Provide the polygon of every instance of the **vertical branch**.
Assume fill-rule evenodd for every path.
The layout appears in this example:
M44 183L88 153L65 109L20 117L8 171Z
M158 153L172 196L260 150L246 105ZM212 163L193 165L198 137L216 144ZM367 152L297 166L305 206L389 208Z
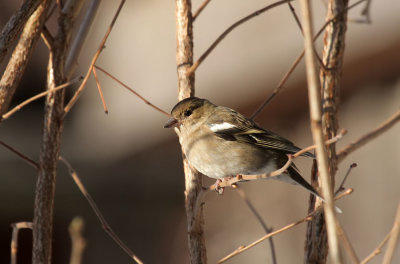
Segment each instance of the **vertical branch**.
M339 247L338 238L336 227L336 217L333 204L333 194L331 178L329 168L328 154L324 142L323 128L322 124L321 101L315 61L315 56L313 42L312 21L310 4L308 0L301 0L301 6L303 19L305 46L305 58L308 84L310 108L311 128L314 142L316 145L316 150L318 166L318 172L319 170L323 196L326 201L324 208L326 228L328 236L329 246L329 250L333 263L342 263Z
M338 104L340 83L342 71L347 16L347 12L348 0L330 0L328 7L328 12L326 17L326 21L331 21L327 26L325 30L322 59L324 66L320 71L321 94L322 102L322 125L323 135L325 140L334 137L337 133L338 128L337 111ZM312 251L312 248L327 249L327 244L326 235L317 234L313 232L315 236L307 237L306 261L314 261L318 263L326 261L326 253L321 254L321 250ZM331 189L335 184L334 176L337 170L337 165L336 144L330 144L327 148L328 166L330 177ZM326 229L316 228L324 225L324 220L322 216L321 218L315 218L309 223L308 228L315 230L319 229L326 233ZM322 178L319 178L319 185L321 185Z
M178 99L180 100L194 95L194 74L187 74L193 62L193 42L192 25L191 0L176 0L176 33L177 47L176 54L178 81ZM204 236L204 228L203 211L201 207L196 214L196 202L202 190L202 175L191 168L183 155L183 160L185 176L185 201L187 220L187 227L189 254L191 263L194 264L206 263L206 250Z
M9 106L16 89L19 84L33 50L36 45L37 41L40 36L40 32L46 17L47 9L42 3L36 10L27 21L17 44L4 72L0 82L0 115L3 115L7 110Z
M60 149L63 126L63 110L65 90L60 90L48 94L46 98L45 105L44 123L41 148L40 153L38 181L37 179L35 194L33 239L32 260L32 264L47 263L51 263L52 240L53 220L54 199L56 179L56 170ZM59 26L57 35L50 46L47 81L47 89L53 89L66 81L64 69L66 55L71 36L72 28L75 19L74 14L76 15L75 8L79 7L78 1L72 0L65 4L65 8L62 11L58 20Z

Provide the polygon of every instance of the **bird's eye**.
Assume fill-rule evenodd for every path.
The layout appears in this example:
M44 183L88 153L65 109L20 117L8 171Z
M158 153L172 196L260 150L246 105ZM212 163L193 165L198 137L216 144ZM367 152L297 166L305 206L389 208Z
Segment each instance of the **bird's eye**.
M188 109L190 110L186 110L184 113L185 116L187 117L191 115L192 114L192 110Z

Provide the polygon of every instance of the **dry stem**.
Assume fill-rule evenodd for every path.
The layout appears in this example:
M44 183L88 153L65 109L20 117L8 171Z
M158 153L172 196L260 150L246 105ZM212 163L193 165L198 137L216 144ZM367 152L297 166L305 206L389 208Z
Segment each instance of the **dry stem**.
M75 170L73 168L68 161L64 158L60 156L59 158L64 164L68 169L69 173L73 179L75 183L85 197L98 218L104 230L129 256L139 264L143 264L143 262L128 248L114 232L111 228L110 226L97 206L97 205L91 196L86 189Z
M104 112L107 114L108 114L108 110L103 94L101 87L100 81L99 81L96 69L96 65L94 68L93 66L93 74L95 78L97 87L99 92L100 97L103 105Z
M362 136L345 147L339 151L337 155L338 159L338 162L340 162L345 158L352 152L353 152L375 138L382 134L390 128L400 120L400 110L399 110L395 113L385 121L378 126L378 127Z
M322 129L321 116L321 101L315 62L315 56L313 42L311 10L309 0L302 0L301 3L305 42L305 59L308 84L310 109L311 127L313 138L316 145L316 151L319 171L322 184L322 192L326 203L324 207L325 217L328 235L329 249L333 263L342 263L339 247L338 236L337 238L336 221L337 223L333 202L333 196L331 182L331 177L329 171L329 166L327 152L324 143L324 137Z
M124 87L134 94L144 102L151 107L165 115L169 117L170 115L165 111L156 106L150 102L126 84L121 81L116 77L104 69L96 65L93 67L99 70L115 81L117 82Z
M397 207L397 210L395 219L391 232L390 238L389 240L387 249L383 259L383 264L390 264L392 260L397 244L399 236L400 230L400 202Z
M9 150L14 153L36 169L39 169L39 164L35 161L32 159L28 157L24 154L14 148L0 140L0 145L2 145Z
M199 58L190 68L187 72L186 74L191 75L205 59L214 49L230 32L240 25L253 18L275 7L291 1L294 1L292 0L282 0L267 6L254 12L247 16L241 19L233 24L222 33L211 45Z
M204 0L204 1L200 6L197 11L193 14L192 19L193 23L195 20L200 14L203 10L209 3L212 0Z
M94 66L98 58L104 47L106 41L119 15L126 0L121 0L121 1L115 14L97 50L94 56L93 57L87 72L80 86L75 93L64 109L64 118L66 114L67 114L78 99L81 93L85 87Z

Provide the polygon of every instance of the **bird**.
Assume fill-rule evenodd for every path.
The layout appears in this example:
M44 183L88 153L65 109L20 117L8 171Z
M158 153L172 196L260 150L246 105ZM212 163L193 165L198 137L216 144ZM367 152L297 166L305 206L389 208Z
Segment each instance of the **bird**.
M165 123L164 128L179 127L179 139L184 153L190 165L203 174L211 178L217 179L217 182L227 177L233 177L241 175L257 175L270 173L284 166L288 160L288 154L293 154L302 150L287 139L259 126L252 120L230 108L213 104L208 100L195 97L189 97L178 102L171 110L171 118ZM299 185L320 198L319 194L301 175L293 161L285 172L270 178L294 184ZM311 152L306 152L301 156L316 158Z

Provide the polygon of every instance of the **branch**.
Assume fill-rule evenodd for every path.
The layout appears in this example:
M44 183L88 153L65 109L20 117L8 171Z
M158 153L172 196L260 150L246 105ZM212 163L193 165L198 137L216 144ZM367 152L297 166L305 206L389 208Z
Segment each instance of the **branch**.
M103 94L101 87L100 81L99 81L96 69L96 67L97 66L93 67L93 73L96 83L99 93L103 106L104 111L107 115L108 114L108 110Z
M94 56L93 57L87 72L80 86L75 93L64 109L64 118L66 114L67 114L78 99L81 93L85 87L94 66L98 58L104 47L105 43L109 36L115 23L126 0L121 0L121 1L115 14L98 48Z
M40 36L40 32L44 23L47 9L46 5L40 5L27 21L20 37L17 45L14 50L0 81L0 116L6 112L9 106L15 92L25 71L27 65L33 51ZM31 2L30 0L25 2Z
M33 224L31 223L33 222L17 222L19 223L14 223L11 225L13 229L12 233L11 246L11 264L17 264L17 260L18 244L18 238L19 230L22 229L27 228L32 229Z
M21 158L25 161L30 165L36 169L39 169L39 164L35 161L19 151L2 141L0 139L0 145L4 146L6 148L10 151L12 152Z
M384 256L382 264L390 264L392 260L398 242L400 230L400 202L397 207L397 211L394 223L391 232L390 239L389 237L388 247Z
M40 0L32 0L30 1L24 1L22 5L12 16L4 27L0 35L0 63L2 62L6 54L8 49L12 42L16 39L17 35L21 32L23 26L29 18L37 8L42 1Z
M156 106L150 102L126 84L121 81L116 77L104 69L96 65L94 67L102 72L121 85L137 96L139 98L148 105L156 110L169 117L170 115L170 114Z
M73 74L75 70L78 65L78 58L83 45L86 39L91 26L93 22L99 6L100 4L100 0L91 0L91 1L87 9L84 17L81 23L78 31L72 44L65 64L66 72L67 76L69 77Z
M327 152L324 143L324 137L321 124L322 120L321 105L318 80L316 69L314 48L313 43L313 39L311 15L311 9L307 0L301 0L301 6L303 21L306 69L308 84L310 111L311 127L313 138L316 145L316 150L318 166L318 169L322 183L322 190L323 196L326 202L324 208L329 244L329 249L333 263L342 263L339 248L336 226L336 221L337 223L333 202L333 196L330 176Z
M192 18L192 22L196 21L195 20L200 14L203 10L209 3L212 0L204 0L204 1L200 6L196 12L194 14Z
M263 228L266 234L272 233L273 229L269 228L263 220L261 216L250 201L243 190L236 185L235 186L237 187L235 187L239 195L243 200L249 208ZM277 263L276 256L275 248L274 244L273 239L274 238L270 237L268 238L271 252L272 263L275 264Z
M256 11L245 17L241 19L233 24L222 33L211 45L199 58L190 68L187 72L186 74L190 75L194 73L194 72L205 59L214 49L227 35L237 27L242 24L255 17L275 7L291 1L294 1L292 0L281 0Z
M385 132L400 120L400 110L399 110L395 113L385 121L378 126L378 127L357 139L339 151L337 155L338 159L338 162L340 162L350 154L370 141L374 139Z
M340 237L343 243L344 248L345 248L353 263L357 264L361 263L360 262L354 249L346 233L340 225L339 223L337 227L339 237Z
M365 259L360 262L360 264L365 264L375 257L376 256L381 253L383 247L389 239L396 231L398 236L400 221L400 205L398 205L398 207L394 223L392 228L390 231L381 242L374 251L369 254ZM396 239L398 238L393 238Z
M270 233L266 235L246 246L240 246L240 247L217 262L218 264L222 263L243 252L255 246L265 240L271 237L283 232L296 226L302 223L311 221L313 218L315 214L319 213L320 209L321 208L318 208L309 214L304 218L295 222L285 226L282 228ZM352 193L352 189L348 189L350 190L344 192L339 196L334 199L337 200Z
M55 88L50 89L40 93L28 99L16 106L12 109L2 116L1 115L0 121L7 119L16 112L18 111L28 104L38 99L56 91L63 89L77 82L82 80L82 77L77 77L77 78L55 87Z
M135 261L139 264L143 264L143 262L130 250L114 232L106 220L93 199L86 189L76 172L68 161L64 158L60 156L58 160L62 161L67 168L69 172L75 183L81 192L85 197L92 209L95 213L101 223L102 227L105 231L114 241L120 247Z
M45 103L44 120L43 124L42 141L40 152L39 167L40 167L35 191L33 240L32 255L32 264L47 263L51 263L52 252L53 226L53 216L55 193L58 157L60 151L63 128L63 110L65 90L60 90L48 94ZM73 27L76 17L76 10L79 6L79 0L69 0L60 14L58 21L58 31L50 50L49 51L49 60L47 70L47 89L50 90L66 82L64 69L66 53L69 47ZM46 1L43 3L49 3L52 1Z

